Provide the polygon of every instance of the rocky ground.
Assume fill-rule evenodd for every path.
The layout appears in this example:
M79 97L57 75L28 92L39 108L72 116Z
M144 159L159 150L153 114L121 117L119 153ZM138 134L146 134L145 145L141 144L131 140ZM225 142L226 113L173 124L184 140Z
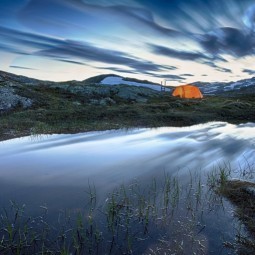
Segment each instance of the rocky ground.
M182 99L171 96L171 92L160 92L148 88L124 85L107 86L100 84L100 79L91 79L81 82L74 81L58 83L37 80L11 74L0 71L0 140L4 140L27 135L35 135L55 133L74 133L87 131L113 129L170 126L188 126L213 121L225 121L231 123L238 123L255 122L255 86L250 86L252 79L245 83L249 85L237 90L227 91L222 90L216 95L204 95L204 99ZM254 198L254 183L229 181L220 192L237 207L237 215L251 233L252 238L239 240L243 248L243 254L251 254L255 249L254 235L255 229L254 217L255 213Z
M17 95L12 87L8 86L3 86L5 87L0 87L0 112L5 112L12 109L16 108L19 106L20 106L24 109L32 106L33 102L33 100L28 98Z
M68 133L99 130L125 128L142 127L177 126L185 126L202 123L210 121L226 121L232 123L255 122L255 92L252 90L246 93L234 92L223 92L219 95L207 95L202 99L182 99L171 96L171 91L167 92L158 91L143 87L120 85L109 86L98 83L98 79L91 79L81 82L73 81L56 83L56 82L41 81L7 73L0 72L0 140L26 135L46 133Z

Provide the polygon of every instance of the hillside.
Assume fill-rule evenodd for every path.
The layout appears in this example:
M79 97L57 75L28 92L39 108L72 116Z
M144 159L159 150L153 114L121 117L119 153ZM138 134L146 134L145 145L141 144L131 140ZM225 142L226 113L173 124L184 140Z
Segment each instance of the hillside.
M12 73L5 72L0 70L0 83L3 82L16 82L24 84L24 83L29 84L34 84L36 85L42 81L36 79L27 77L25 76L12 74ZM47 81L43 81L46 83L47 83Z
M121 83L116 85L104 84L106 79L113 79L111 75L96 77L83 81L57 82L41 81L0 71L0 140L32 134L53 133L70 133L86 131L138 127L187 126L212 121L225 121L233 123L255 122L255 96L253 79L245 80L244 87L240 83L225 84L216 91L223 91L210 95L206 94L202 100L188 99L181 99L171 96L171 90L163 92L158 89L159 85L144 81L134 80L129 81L122 77L115 76L114 80ZM207 84L197 83L198 86L206 88L216 88L215 84ZM232 88L226 91L224 88ZM129 82L127 85L122 82ZM152 88L147 86L157 86Z
M230 95L248 93L255 93L255 77L250 79L246 79L234 82L211 82L213 83L197 81L191 84L198 86L204 95L220 95L227 96L230 92ZM141 80L130 78L120 76L111 74L107 74L105 75L101 75L93 77L87 79L82 82L84 84L92 84L92 83L111 86L114 85L128 85L133 86L144 87L152 89L158 91L162 90L161 84L154 83L146 80ZM165 87L163 86L163 91L171 92L174 88L174 86L169 86Z
M255 93L255 77L252 77L254 78L241 80L234 82L216 82L212 83L198 82L192 83L195 85L199 87L203 94L210 95L216 95L227 94L224 92L229 92L233 93L234 92L238 94L241 94L246 92L249 93Z

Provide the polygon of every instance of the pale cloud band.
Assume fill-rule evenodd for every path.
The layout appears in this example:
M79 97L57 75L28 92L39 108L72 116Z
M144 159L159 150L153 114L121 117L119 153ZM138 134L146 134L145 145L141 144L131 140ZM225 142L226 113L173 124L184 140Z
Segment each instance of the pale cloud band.
M246 77L254 74L252 67L246 68L245 64L254 62L255 44L254 30L255 26L255 8L252 0L231 0L227 1L199 0L168 1L158 0L147 1L143 0L118 1L114 0L43 0L14 0L7 2L0 3L0 54L9 55L0 64L0 69L8 71L9 67L25 74L32 70L35 78L39 75L41 69L48 70L44 60L54 61L51 67L52 71L59 66L63 69L67 69L68 78L76 77L75 70L84 71L84 78L110 70L116 74L127 73L134 77L138 75L152 77L156 81L167 78L180 82L187 82L202 79L210 80L210 72L220 79L232 79L233 75ZM29 60L42 58L41 66L29 67Z

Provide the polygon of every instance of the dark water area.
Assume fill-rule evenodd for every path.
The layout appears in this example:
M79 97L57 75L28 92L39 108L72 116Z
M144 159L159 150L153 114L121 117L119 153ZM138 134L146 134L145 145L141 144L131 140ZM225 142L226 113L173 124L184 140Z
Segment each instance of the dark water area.
M201 254L232 254L227 250L222 248L222 241L233 241L238 224L233 215L233 209L228 201L213 200L213 196L205 191L206 187L203 185L197 215L192 218L191 212L187 210L188 206L187 195L193 188L189 188L191 178L198 176L204 182L208 173L222 164L228 165L233 169L234 177L240 178L241 169L253 164L255 156L255 123L236 125L220 122L212 122L210 123L181 128L170 127L153 129L142 129L95 132L67 135L46 135L27 137L0 142L0 206L8 208L11 199L19 204L26 204L27 214L36 215L42 212L42 207L47 209L49 221L55 222L60 211L68 210L72 214L84 210L88 207L87 198L91 187L96 190L98 208L103 208L111 192L123 184L128 186L139 181L140 190L146 190L151 184L153 179L157 179L158 185L163 182L166 175L179 180L182 192L179 196L178 208L174 213L174 221L170 229L165 232L164 240L178 240L183 246L183 254L189 254L189 246L186 240L192 232L198 241L194 245L201 248ZM133 248L133 254L149 254L150 249L155 248L152 239L148 238L142 248ZM193 196L191 200L194 208L196 203ZM100 212L95 217L101 218Z

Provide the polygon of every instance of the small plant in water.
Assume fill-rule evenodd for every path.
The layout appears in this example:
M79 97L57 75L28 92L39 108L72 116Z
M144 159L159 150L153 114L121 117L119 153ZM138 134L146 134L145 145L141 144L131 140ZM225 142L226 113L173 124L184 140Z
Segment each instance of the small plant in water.
M230 168L226 165L209 172L207 179L196 173L190 173L190 179L184 181L175 176L165 174L163 179L153 178L148 186L136 181L116 188L108 194L102 205L97 203L103 199L97 197L96 187L88 182L87 200L86 207L75 215L65 211L59 215L57 223L52 225L48 221L48 207L43 207L43 214L37 217L30 217L25 215L25 206L19 206L12 201L10 208L2 210L0 218L0 254L90 254L179 254L206 254L206 242L201 234L209 228L204 222L205 214L218 209L225 204L222 198L218 201L216 197L221 197L219 189L222 190L229 185ZM233 251L235 244L226 239L222 245L222 249L229 249ZM239 241L248 243L248 239L244 239L243 235L240 235Z

